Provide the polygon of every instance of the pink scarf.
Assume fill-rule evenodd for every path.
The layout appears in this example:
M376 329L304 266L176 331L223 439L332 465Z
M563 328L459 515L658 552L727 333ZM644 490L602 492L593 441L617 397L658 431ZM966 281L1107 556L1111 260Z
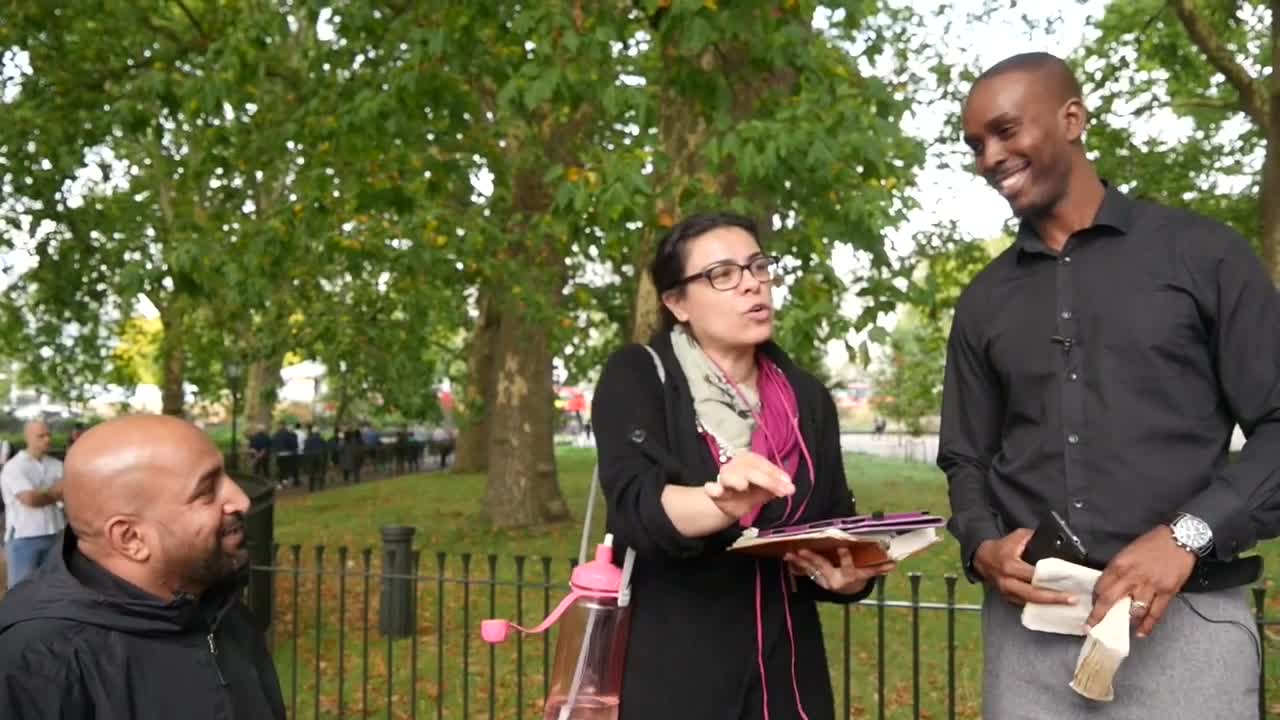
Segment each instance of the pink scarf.
M775 525L794 523L803 513L816 485L816 475L811 457L799 429L798 405L793 388L776 364L760 354L758 385L762 409L755 415L756 424L752 432L750 449L783 469L794 480L801 456L805 459L810 475L810 488L803 502L792 512L792 498L786 498L787 506L782 518ZM764 659L763 636L763 580L761 564L757 561L755 583L755 610L757 650L757 660L763 696L762 707L765 720L769 720L768 699L768 682ZM801 719L808 720L800 696L796 674L796 652L785 566L778 565L787 633L791 648L791 685ZM742 528L750 527L757 519L762 506L758 506L738 520ZM714 457L720 457L717 442L710 433L703 433ZM722 373L745 404L749 404L736 385Z
M758 383L761 405L751 439L751 450L779 466L794 480L802 455L806 461L810 474L810 488L799 508L792 512L792 498L787 498L787 507L780 524L792 523L801 516L813 491L816 479L811 459L799 430L798 406L794 390L781 370L769 359L760 354L758 358L759 370ZM742 527L750 527L758 517L762 506L758 506L738 520ZM703 434L714 455L718 455L716 440L708 433Z

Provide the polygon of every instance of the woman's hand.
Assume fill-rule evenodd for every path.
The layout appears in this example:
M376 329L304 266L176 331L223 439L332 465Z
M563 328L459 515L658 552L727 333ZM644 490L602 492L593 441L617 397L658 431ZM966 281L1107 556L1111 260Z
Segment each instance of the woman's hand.
M777 497L787 497L795 492L794 484L784 471L757 453L747 451L734 456L730 461L721 467L717 480L705 484L704 489L707 495L720 510L735 521L757 507Z
M886 563L869 567L860 568L855 566L851 554L847 548L838 548L839 565L833 565L828 559L817 553L803 549L793 553L788 553L784 558L793 574L808 577L821 588L840 594L853 595L863 590L872 578L888 574L896 568L896 563Z

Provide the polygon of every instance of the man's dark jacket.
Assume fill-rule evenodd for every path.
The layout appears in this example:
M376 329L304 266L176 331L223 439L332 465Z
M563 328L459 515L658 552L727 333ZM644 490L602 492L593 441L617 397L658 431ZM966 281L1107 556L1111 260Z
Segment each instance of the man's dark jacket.
M0 602L0 718L43 720L47 719L140 720L176 718L187 720L284 720L285 711L276 673L261 635L254 628L247 610L239 601L240 580L235 578L197 598L183 595L165 603L107 572L76 549L74 534L68 529L45 565L29 579L11 590Z

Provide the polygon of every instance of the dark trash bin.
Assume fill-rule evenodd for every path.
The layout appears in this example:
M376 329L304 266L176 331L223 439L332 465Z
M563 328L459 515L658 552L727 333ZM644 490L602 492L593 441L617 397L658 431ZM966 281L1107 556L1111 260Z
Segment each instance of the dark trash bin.
M271 567L274 563L274 518L275 486L268 478L258 477L242 472L230 474L251 500L251 507L245 519L245 535L249 553L250 573L246 600L259 629L265 631L272 621L273 605L273 587Z
M411 637L415 630L416 604L412 576L416 569L413 564L412 541L416 528L405 526L384 526L381 531L383 543L383 557L379 620L381 633L389 637Z

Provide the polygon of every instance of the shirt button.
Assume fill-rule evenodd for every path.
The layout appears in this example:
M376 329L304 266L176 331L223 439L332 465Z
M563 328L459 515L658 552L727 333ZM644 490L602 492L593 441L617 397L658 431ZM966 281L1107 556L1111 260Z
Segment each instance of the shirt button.
M1072 433L1067 436L1068 443L1073 445L1078 444L1079 440L1079 435Z
M630 435L631 441L636 444L641 444L645 442L646 438L646 434L644 430L640 428L634 428Z
M1069 381L1076 381L1078 378L1078 374L1075 372L1070 372L1067 377Z
M1065 256L1061 259L1063 263L1069 264L1073 261L1072 260L1070 256Z
M1077 509L1084 509L1086 502L1082 499L1075 499L1072 504Z
M1071 311L1068 310L1061 313L1061 317L1064 319L1069 319L1073 316L1072 315Z

